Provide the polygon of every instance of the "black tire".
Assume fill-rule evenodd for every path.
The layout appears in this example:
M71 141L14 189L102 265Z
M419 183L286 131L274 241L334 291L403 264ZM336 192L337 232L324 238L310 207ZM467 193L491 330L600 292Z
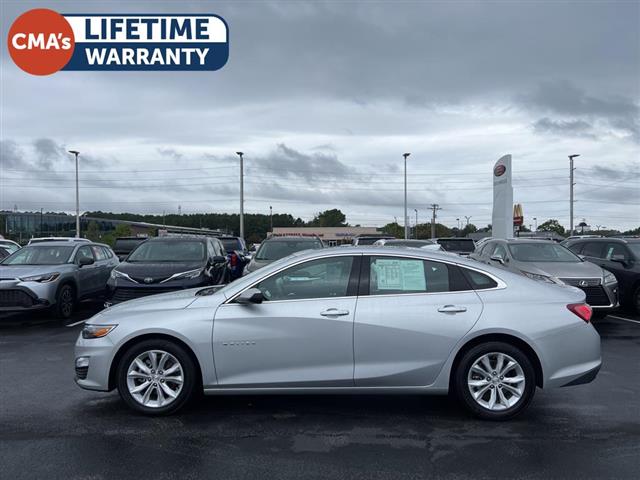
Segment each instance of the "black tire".
M520 413L527 408L533 398L536 389L535 372L531 361L524 352L512 345L507 343L494 341L481 344L472 348L462 357L454 374L454 387L457 395L468 410L477 417L487 420L500 421L509 419ZM514 405L500 410L492 410L478 403L473 396L468 385L468 378L469 372L475 362L488 353L501 353L509 356L519 364L524 375L524 385L523 392ZM497 392L498 387L508 395L507 391L502 389L502 384L489 387ZM491 396L491 391L486 392ZM482 394L481 398L486 397Z
M196 388L200 383L197 377L197 369L190 355L179 345L169 340L157 339L151 339L140 342L130 347L121 358L116 370L117 380L117 388L122 399L129 407L138 412L148 415L168 415L177 412L193 399ZM179 363L182 369L182 375L183 381L182 388L175 399L166 406L149 407L144 405L134 398L129 391L127 380L128 369L136 357L145 352L154 350L159 350L171 354Z
M56 302L54 308L54 313L57 318L65 320L71 317L75 308L76 300L75 290L72 285L66 284L59 288L56 297Z

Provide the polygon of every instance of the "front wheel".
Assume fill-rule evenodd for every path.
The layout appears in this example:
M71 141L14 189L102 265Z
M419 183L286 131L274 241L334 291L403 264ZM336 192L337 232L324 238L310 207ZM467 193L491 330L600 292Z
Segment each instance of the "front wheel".
M63 320L70 318L74 311L76 299L75 296L75 291L71 285L63 285L58 291L56 297L56 303L54 309L56 317Z
M463 356L455 373L455 385L457 394L468 409L475 415L483 419L492 420L506 420L522 412L530 404L535 392L535 373L531 361L521 350L509 344L501 342L490 342L474 347Z
M166 340L148 340L135 345L128 349L122 357L118 366L117 375L117 384L120 395L127 405L138 412L151 415L171 414L182 408L193 396L197 382L194 362L184 349L173 342Z

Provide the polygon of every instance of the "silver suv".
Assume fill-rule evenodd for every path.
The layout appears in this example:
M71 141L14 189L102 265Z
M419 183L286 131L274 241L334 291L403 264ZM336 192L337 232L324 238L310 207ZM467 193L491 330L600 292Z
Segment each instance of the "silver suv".
M107 282L111 271L119 262L112 250L106 245L86 242L49 241L26 246L0 262L0 312L14 311L28 311L51 308L59 318L69 318L72 314L77 301L89 298L97 298L105 294Z

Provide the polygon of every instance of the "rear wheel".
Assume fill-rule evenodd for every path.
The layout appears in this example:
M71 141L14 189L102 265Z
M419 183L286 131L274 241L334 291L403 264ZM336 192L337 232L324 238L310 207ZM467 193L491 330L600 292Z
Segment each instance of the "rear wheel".
M457 394L465 405L474 415L487 420L506 420L516 415L525 409L531 401L535 392L535 372L529 358L519 349L509 344L501 342L490 342L474 347L463 356L455 373L455 385Z
M120 395L127 405L133 409L145 414L155 415L170 414L180 410L192 397L197 383L196 378L196 368L191 358L183 348L169 340L147 340L133 346L126 351L120 361L117 372L117 384Z
M56 303L54 308L56 316L61 319L66 319L70 318L74 311L76 299L75 298L75 291L71 285L63 285L58 291L56 298Z

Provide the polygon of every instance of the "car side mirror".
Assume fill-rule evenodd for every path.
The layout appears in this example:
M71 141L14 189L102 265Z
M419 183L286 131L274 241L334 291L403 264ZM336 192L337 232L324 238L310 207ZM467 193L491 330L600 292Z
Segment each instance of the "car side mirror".
M80 267L90 265L95 263L94 259L89 257L84 257L80 258L78 263Z
M222 256L215 256L211 258L211 262L212 264L216 264L225 263L226 261L226 257Z
M578 257L584 261L586 258L584 255L579 254L578 256L577 254Z
M250 288L242 293L237 297L235 301L240 304L246 305L253 304L259 304L263 302L264 296L260 290L256 288Z
M502 256L498 255L491 255L490 258L490 260L498 262L503 265L504 265L505 261Z
M627 266L627 261L624 254L617 254L615 255L614 255L609 259L613 262L621 263L622 265Z

